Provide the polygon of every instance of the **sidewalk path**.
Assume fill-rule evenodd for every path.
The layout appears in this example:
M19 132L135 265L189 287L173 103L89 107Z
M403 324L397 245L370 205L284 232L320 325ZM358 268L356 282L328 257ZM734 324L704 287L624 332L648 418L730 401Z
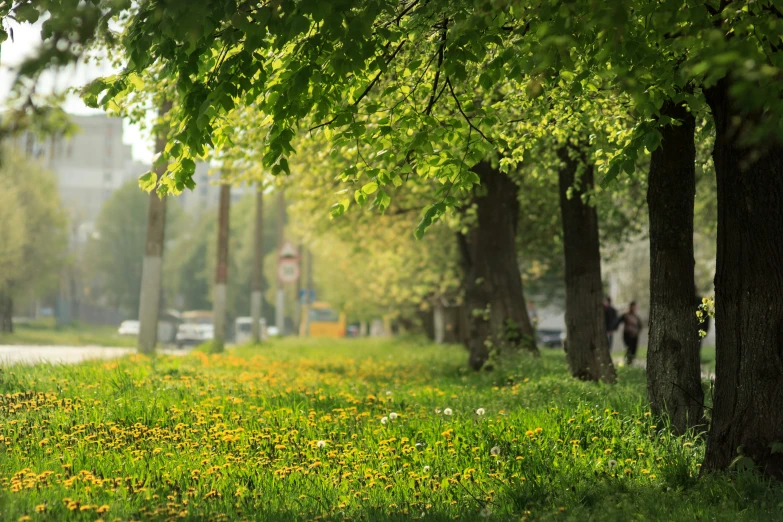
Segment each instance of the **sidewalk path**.
M110 348L98 346L43 346L21 345L0 345L0 365L5 365L17 363L33 364L41 362L60 363L75 363L90 359L109 359L124 356L135 352L134 348ZM174 350L164 349L157 352L169 355L183 355L190 350Z

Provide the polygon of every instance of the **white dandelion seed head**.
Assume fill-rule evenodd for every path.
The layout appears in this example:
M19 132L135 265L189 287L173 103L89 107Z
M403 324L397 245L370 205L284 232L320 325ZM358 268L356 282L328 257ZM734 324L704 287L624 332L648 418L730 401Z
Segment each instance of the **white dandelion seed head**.
M320 441L317 441L317 447L320 448L324 448L326 445L326 441L322 440L318 440Z
M386 396L390 396L392 395L392 391L388 390L385 392Z
M382 417L380 421L382 425L386 425L388 422L389 418L385 416L383 417Z
M450 408L445 408L443 411L444 414L448 416L452 415L453 413L452 409Z
M480 416L485 414L485 409L483 408L478 408L475 412L476 414Z
M609 469L614 469L617 465L617 461L615 460L609 460L607 463Z
M429 465L425 465L423 468L423 472L426 473L428 473L430 470L431 469Z
M480 514L481 517L486 518L490 517L492 514L492 512L490 508L485 506L481 509Z
M398 414L395 412L391 412L389 415L389 419L394 420L398 418Z
M500 447L498 446L493 446L490 451L491 455L498 456L500 455L501 451Z

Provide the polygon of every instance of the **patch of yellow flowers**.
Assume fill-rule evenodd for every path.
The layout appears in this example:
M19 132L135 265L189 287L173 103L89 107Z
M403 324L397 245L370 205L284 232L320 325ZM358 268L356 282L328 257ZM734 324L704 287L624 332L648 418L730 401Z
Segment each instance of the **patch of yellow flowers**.
M483 508L499 514L502 493L537 482L555 461L561 466L579 466L592 472L603 467L603 456L624 451L605 447L625 420L615 411L538 409L550 417L545 429L519 405L529 381L491 389L466 392L460 383L434 383L429 365L385 359L355 358L324 354L319 358L272 357L251 352L217 356L195 353L187 357L149 359L142 357L80 366L82 381L70 381L68 368L48 377L31 370L25 389L0 395L0 497L16 496L27 509L20 520L76 519L89 521L115 512L121 519L242 519L258 512L287 512L315 518L370 507L419 519L432 509L473 517ZM654 478L655 461L630 447L634 460L628 459L622 474ZM649 420L639 413L630 429L649 439Z

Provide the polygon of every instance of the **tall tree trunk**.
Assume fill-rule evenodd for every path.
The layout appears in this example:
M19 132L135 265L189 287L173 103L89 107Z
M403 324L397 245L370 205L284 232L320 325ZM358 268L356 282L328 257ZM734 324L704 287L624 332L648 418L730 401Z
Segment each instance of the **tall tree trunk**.
M730 83L725 79L705 92L715 122L716 136L713 157L717 180L718 215L716 291L716 373L711 426L706 450L704 470L727 469L739 453L751 459L768 474L783 478L783 452L773 450L773 444L783 443L783 263L783 143L773 137L754 146L743 146L743 138L758 128L760 115L742 113L735 108L729 96Z
M675 432L684 433L688 428L703 424L703 395L700 372L698 325L693 304L694 278L693 230L695 185L695 118L684 106L668 102L662 108L661 114L680 121L680 125L667 125L661 128L662 143L652 154L650 166L647 197L650 228L650 306L649 343L647 355L647 382L648 396L654 415L668 414Z
M259 182L257 186L256 199L256 211L254 227L254 252L252 272L251 297L251 319L252 323L251 330L253 343L258 344L262 341L261 320L263 316L263 301L262 296L263 274L263 184Z
M571 374L578 379L613 383L617 380L608 345L603 307L603 298L597 212L594 207L584 202L582 196L593 188L593 165L583 163L577 151L564 148L557 153L563 163L559 171L559 191L564 239L566 300L566 353Z
M214 337L212 344L212 352L217 353L224 351L226 337L227 303L227 282L229 246L230 191L231 187L227 182L220 186L218 218L217 257L213 303Z
M433 308L433 332L434 342L437 344L443 344L445 340L446 317L446 310L441 298L436 298Z
M276 311L275 315L276 321L276 326L278 330L278 335L283 336L285 328L285 302L283 285L278 275L275 279L276 283ZM285 217L286 218L284 193L280 190L277 195L277 209L278 213L277 222L277 232L278 250L281 249L284 243Z
M150 354L154 352L157 341L161 294L162 270L162 261L165 233L166 199L159 197L156 191L151 190L149 200L145 252L142 270L142 276L138 315L140 323L137 341L137 349L139 353ZM164 150L167 142L167 129L159 131L156 143L156 152L161 154ZM172 103L164 100L158 113L162 117L171 109ZM158 180L165 174L167 166L163 163L156 170Z
M14 330L13 325L13 300L11 296L4 292L0 292L0 332L9 333L13 333Z
M481 162L472 169L479 175L481 182L473 199L476 206L477 222L467 234L458 234L463 272L465 277L465 304L469 318L466 343L469 353L469 366L476 370L481 369L490 357L491 349L500 353L523 348L537 353L534 331L528 316L516 251L516 232L519 209L517 194L518 188L511 178L486 162Z

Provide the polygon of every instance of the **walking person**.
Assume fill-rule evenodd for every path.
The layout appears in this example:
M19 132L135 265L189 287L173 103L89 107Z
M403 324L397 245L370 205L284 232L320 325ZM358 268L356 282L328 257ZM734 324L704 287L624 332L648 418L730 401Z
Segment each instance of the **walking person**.
M607 296L604 302L604 309L605 323L608 342L609 350L612 351L613 337L615 331L618 318L617 310L611 305L611 298Z
M639 335L642 328L642 322L637 313L637 305L635 301L631 301L628 311L622 314L615 324L615 329L623 324L623 341L626 347L626 364L630 366L633 362L637 351Z

